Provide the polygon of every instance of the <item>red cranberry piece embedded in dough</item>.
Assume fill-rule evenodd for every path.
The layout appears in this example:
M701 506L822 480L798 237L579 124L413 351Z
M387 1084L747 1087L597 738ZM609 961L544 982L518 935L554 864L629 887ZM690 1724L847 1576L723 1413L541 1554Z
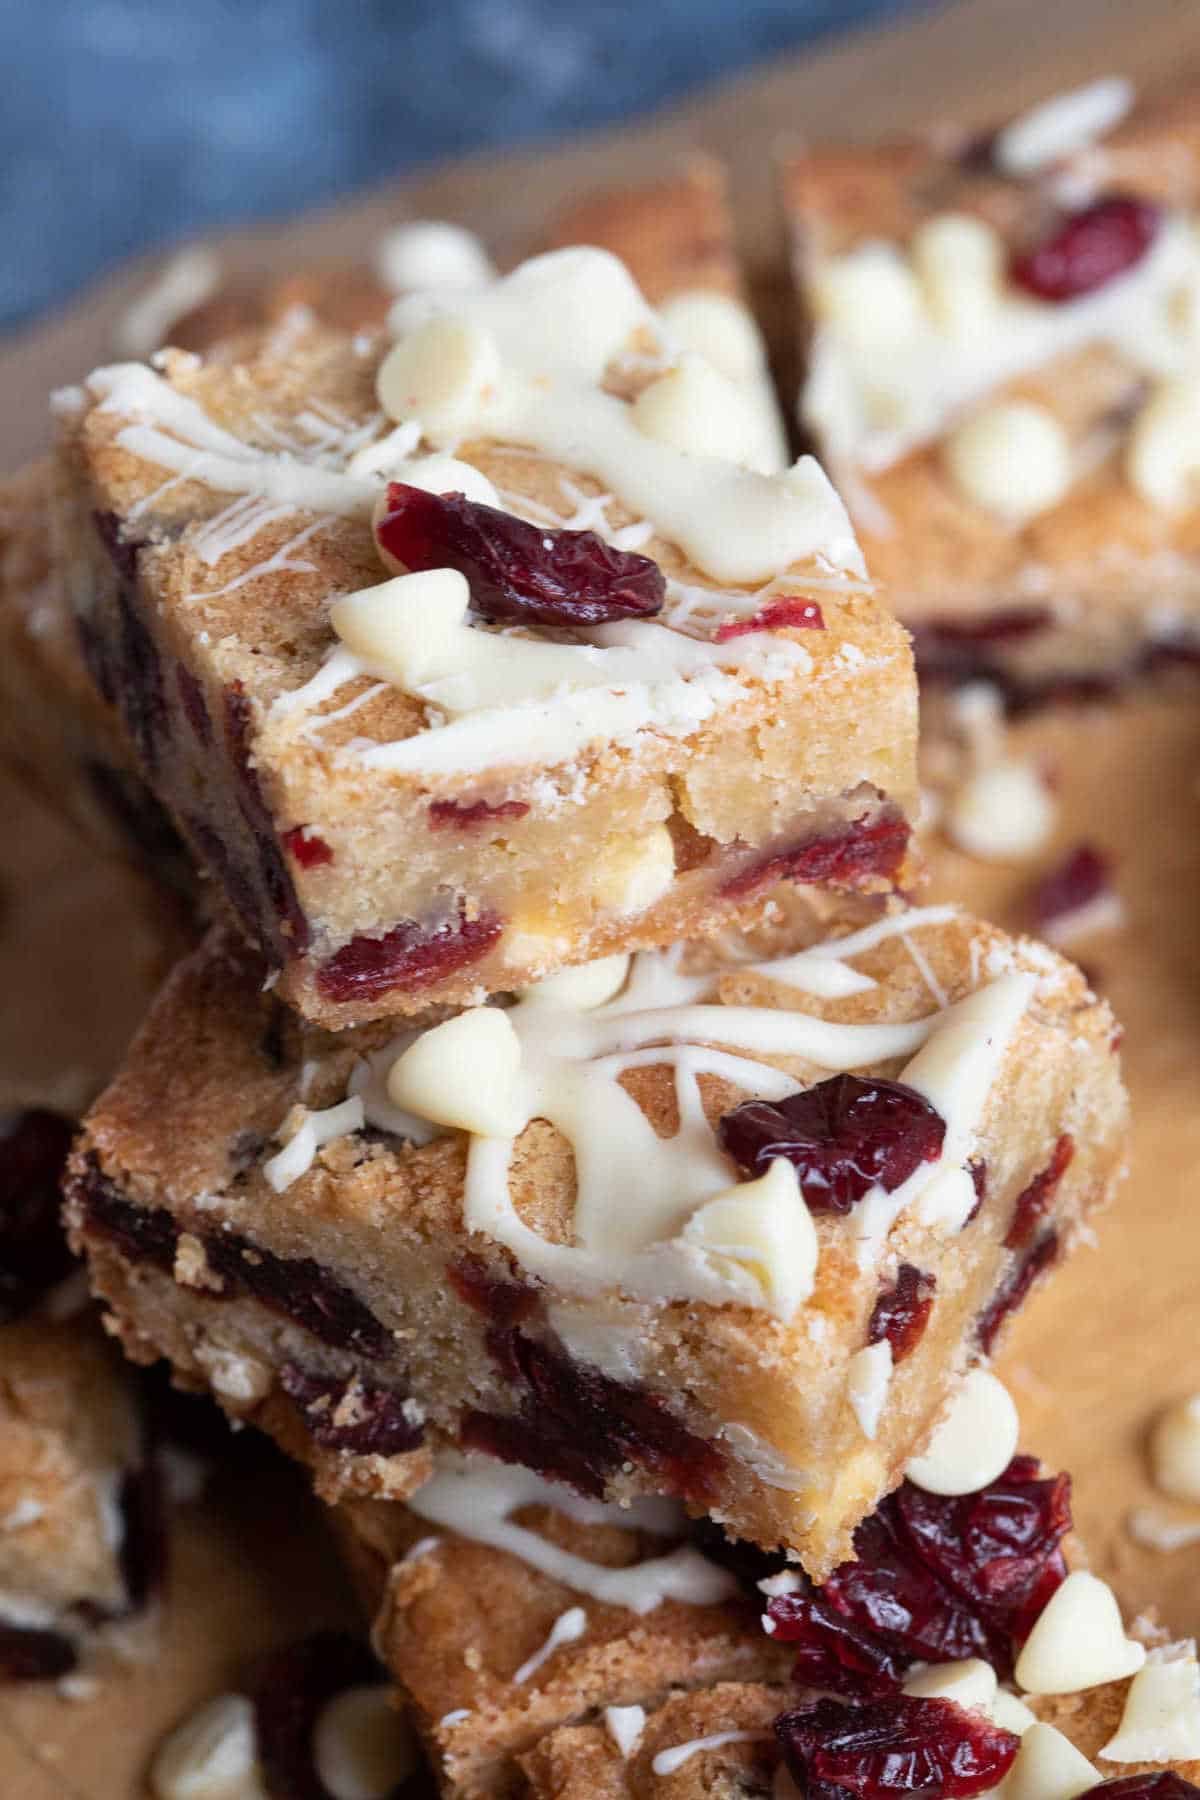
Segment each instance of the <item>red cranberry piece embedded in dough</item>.
M402 483L391 483L387 495L388 509L375 528L381 545L410 571L450 567L462 573L469 583L472 609L484 619L550 626L582 627L625 618L651 617L662 609L666 580L654 560L609 546L593 532L543 528L491 507L467 500L462 494L435 495Z
M182 708L199 743L205 746L211 745L213 738L213 728L202 685L184 663L178 663L176 669L176 681Z
M81 1202L85 1230L112 1241L123 1257L132 1262L144 1261L168 1272L173 1269L180 1228L166 1209L142 1207L127 1199L102 1173L92 1157L89 1168L82 1177L74 1176L68 1184L68 1196Z
M1060 1183L1073 1158L1075 1150L1074 1139L1068 1134L1062 1134L1057 1141L1049 1163L1030 1182L1017 1198L1011 1225L1004 1241L1007 1249L1023 1249L1028 1245L1053 1204Z
M791 849L773 854L741 870L721 887L720 896L727 899L739 899L779 880L855 887L874 875L895 879L903 863L909 837L909 825L900 815L887 814L868 824L860 820L839 831L811 839Z
M1161 1769L1156 1771L1132 1774L1106 1780L1084 1791L1078 1800L1092 1800L1096 1796L1104 1796L1106 1800L1195 1800L1200 1794L1200 1788L1172 1770Z
M763 1174L774 1157L784 1157L797 1169L804 1198L815 1212L847 1213L877 1183L890 1192L901 1186L922 1164L938 1158L945 1135L945 1120L922 1095L901 1083L841 1073L777 1102L749 1101L722 1116L717 1132L722 1146L748 1177Z
M0 1621L0 1682L27 1682L53 1680L69 1673L77 1666L78 1656L70 1640L56 1631L13 1626Z
M977 1342L984 1353L990 1356L1002 1328L1010 1315L1021 1306L1038 1277L1053 1264L1058 1255L1059 1241L1057 1232L1052 1229L1045 1233L1001 1281L988 1305L981 1314L976 1329Z
M1053 303L1062 303L1093 292L1138 263L1153 244L1161 222L1160 210L1148 203L1128 196L1108 196L1059 221L1038 245L1011 261L1010 279L1035 297Z
M510 1382L524 1390L519 1412L511 1417L473 1412L463 1421L463 1443L567 1483L590 1495L602 1495L609 1477L627 1460L653 1472L669 1492L698 1503L711 1499L725 1459L713 1445L690 1431L653 1395L572 1360L556 1343L531 1338L516 1328L495 1327L488 1333L488 1346L495 1363Z
M269 1655L258 1668L252 1691L259 1756L269 1792L283 1800L332 1800L328 1790L318 1774L313 1758L313 1732L326 1704L347 1689L381 1683L385 1677L365 1643L337 1630L324 1630Z
M285 832L282 837L283 846L302 868L306 869L328 865L334 861L334 851L320 835L307 826L299 825Z
M444 799L432 801L429 807L429 822L432 830L469 830L495 819L519 819L525 817L530 809L528 803L514 800L491 803L481 799L470 803L462 803Z
M857 1701L883 1698L896 1692L914 1658L887 1642L885 1638L845 1617L823 1599L817 1588L771 1598L766 1612L773 1640L796 1646L793 1678L799 1685L838 1694Z
M951 1800L977 1795L1000 1782L1014 1760L1021 1740L991 1723L981 1712L969 1711L948 1700L897 1696L857 1706L823 1698L813 1705L781 1716L774 1725L790 1770L809 1800L888 1800L892 1795L915 1794Z
M428 931L413 921L405 921L380 938L354 937L318 969L316 980L319 993L336 1003L372 1001L401 986L414 991L434 984L482 959L498 940L504 928L499 916L486 911L471 919L460 914L458 920Z
M925 1330L933 1304L937 1278L909 1263L899 1267L895 1284L878 1297L869 1322L867 1338L868 1345L886 1340L891 1345L893 1364L899 1363L915 1349Z
M317 1443L328 1449L360 1455L393 1455L413 1450L421 1444L424 1435L419 1420L406 1405L408 1397L390 1389L357 1380L323 1376L288 1361L279 1371L282 1388L301 1410L306 1425Z
M0 1324L16 1319L37 1303L45 1291L69 1274L74 1264L60 1222L60 1182L72 1139L72 1126L64 1117L43 1108L0 1114Z
M539 1290L514 1278L502 1278L491 1274L480 1259L470 1254L464 1254L447 1263L446 1274L451 1286L461 1299L497 1326L512 1326L527 1318L538 1302Z
M717 628L714 641L723 643L739 637L764 631L792 628L825 630L825 623L819 603L800 596L786 596L773 601L751 617L746 619L729 621Z
M387 1355L393 1347L392 1335L352 1290L313 1258L283 1258L240 1234L215 1232L202 1237L208 1263L233 1293L246 1292L265 1306L285 1316L323 1342L375 1360Z
M1065 916L1078 911L1101 897L1112 888L1112 862L1105 853L1088 844L1080 844L1036 883L1028 899L1033 922L1042 929Z

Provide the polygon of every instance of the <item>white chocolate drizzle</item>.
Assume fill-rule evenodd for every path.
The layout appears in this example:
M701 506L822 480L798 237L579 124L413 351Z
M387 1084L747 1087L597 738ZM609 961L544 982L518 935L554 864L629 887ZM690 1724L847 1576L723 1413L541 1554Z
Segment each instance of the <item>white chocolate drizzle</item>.
M530 1505L548 1505L580 1523L614 1525L663 1533L679 1528L680 1512L669 1502L638 1500L627 1508L583 1499L523 1468L450 1455L439 1458L433 1477L407 1503L425 1521L516 1556L549 1577L600 1603L624 1607L643 1617L669 1598L693 1605L712 1605L736 1593L735 1579L687 1545L628 1567L610 1569L567 1551L512 1521L511 1514Z
M655 1775L668 1776L676 1772L697 1754L720 1748L733 1743L758 1743L771 1741L769 1734L761 1731L726 1730L682 1743L657 1753L652 1762L652 1770Z
M531 1679L560 1647L577 1641L585 1635L588 1623L586 1610L580 1606L575 1606L562 1613L555 1622L545 1641L536 1652L520 1665L512 1677L514 1685L523 1685Z
M505 1245L525 1270L576 1300L616 1290L635 1300L695 1299L765 1308L788 1320L811 1289L811 1279L775 1280L771 1254L816 1262L816 1249L778 1227L779 1196L766 1179L730 1188L730 1166L705 1115L700 1078L719 1076L749 1096L776 1101L797 1090L798 1078L773 1064L776 1057L832 1074L907 1059L900 1078L925 1096L947 1122L942 1154L890 1193L876 1187L860 1202L849 1225L864 1267L878 1254L895 1219L933 1180L965 1167L1002 1060L1037 984L1032 973L1007 972L951 1007L909 1022L845 1024L781 1007L714 1004L721 972L685 975L675 952L642 952L631 960L625 987L597 1005L534 987L510 1009L484 1008L397 1041L387 1092L398 1108L469 1132L463 1223ZM576 1191L571 1241L550 1242L519 1216L509 1179L518 1138L534 1119L548 1121L569 1141L574 1154ZM626 1072L647 1066L672 1070L679 1123L674 1136L662 1137L621 1081ZM858 934L822 946L832 966L885 940L945 922L946 908L896 914ZM460 1077L465 1058L487 1082L487 1110L473 1105ZM705 1220L705 1210L721 1195L722 1217ZM784 976L794 978L796 958L783 958ZM743 1228L747 1239L740 1249L727 1237ZM774 964L749 965L769 981ZM739 1212L741 1196L758 1208Z

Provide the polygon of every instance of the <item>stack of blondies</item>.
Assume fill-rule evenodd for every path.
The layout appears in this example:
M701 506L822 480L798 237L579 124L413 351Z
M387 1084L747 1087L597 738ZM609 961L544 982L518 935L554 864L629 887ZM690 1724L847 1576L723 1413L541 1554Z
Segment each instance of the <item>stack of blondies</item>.
M67 1229L115 1337L308 1465L370 1614L387 1678L330 1647L297 1661L285 1753L277 1713L225 1695L168 1745L153 1774L160 1800L383 1800L410 1779L380 1707L403 1707L450 1799L842 1795L1185 1796L1200 1743L1195 1649L1132 1635L1070 1534L1069 1481L1020 1452L1016 1408L988 1365L1011 1315L1087 1233L1122 1175L1127 1123L1113 1015L1060 953L921 898L914 643L943 700L983 677L1014 705L1188 655L1197 581L1172 487L1200 439L1186 339L1200 330L1194 167L1166 193L1143 175L1155 133L1196 131L1106 84L1041 109L984 143L809 155L785 171L810 338L804 416L827 461L790 456L734 258L720 177L705 163L660 188L584 205L540 255L492 277L439 238L398 297L331 324L335 277L145 361L112 363L56 395L57 455L21 492L54 516L53 563L5 582L41 596L40 630L13 636L13 753L169 884L199 932L75 1141L65 1182ZM51 1591L31 1558L23 1611L0 1602L0 1666L61 1678L139 1604L136 1433L124 1424L119 1468L86 1394L62 1422L88 1512L91 1561ZM5 1352L76 1333L78 1366L122 1391L86 1327L47 1312L69 1274L47 1239ZM1021 830L1021 796L1001 777L973 805L976 836ZM23 1152L43 1171L61 1143Z

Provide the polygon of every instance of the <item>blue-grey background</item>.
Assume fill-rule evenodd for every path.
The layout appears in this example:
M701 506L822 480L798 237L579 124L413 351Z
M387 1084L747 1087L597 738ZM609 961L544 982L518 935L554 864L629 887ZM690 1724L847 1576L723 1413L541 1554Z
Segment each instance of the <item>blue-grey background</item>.
M128 254L227 222L297 210L457 151L562 134L646 110L705 82L825 34L899 10L911 0L0 0L0 324L14 324L61 300Z

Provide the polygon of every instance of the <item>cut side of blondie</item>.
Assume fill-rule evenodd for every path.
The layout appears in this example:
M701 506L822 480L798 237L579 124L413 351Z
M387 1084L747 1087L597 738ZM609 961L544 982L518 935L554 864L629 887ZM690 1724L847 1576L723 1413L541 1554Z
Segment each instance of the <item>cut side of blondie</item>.
M923 678L994 680L1017 708L1060 697L1103 695L1161 666L1195 664L1200 649L1200 237L1200 145L1196 86L1136 101L1128 83L1108 81L1057 98L983 139L959 133L863 148L811 148L785 161L781 173L808 350L799 414L850 504L871 567L913 633Z
M291 1020L243 957L218 938L175 972L118 1077L88 1118L69 1180L68 1219L133 1356L168 1355L183 1381L209 1385L229 1411L257 1418L316 1463L323 1492L404 1496L428 1473L429 1450L461 1446L563 1481L593 1499L671 1494L762 1545L786 1545L819 1577L847 1554L853 1530L923 1445L969 1363L990 1352L1005 1319L1111 1193L1124 1156L1125 1112L1111 1012L1061 958L942 908L900 912L840 938L786 887L761 933L591 965L548 981L516 1000L421 1024L325 1035Z
M843 508L815 461L779 471L763 443L763 411L697 353L677 353L620 263L599 249L555 252L472 294L408 296L393 311L394 346L314 332L241 365L167 354L159 368L116 365L60 400L59 535L64 572L97 685L120 706L145 774L245 930L277 970L280 995L332 1027L521 986L564 965L708 930L753 908L777 879L886 890L901 877L914 791L915 692L908 639L870 590Z

